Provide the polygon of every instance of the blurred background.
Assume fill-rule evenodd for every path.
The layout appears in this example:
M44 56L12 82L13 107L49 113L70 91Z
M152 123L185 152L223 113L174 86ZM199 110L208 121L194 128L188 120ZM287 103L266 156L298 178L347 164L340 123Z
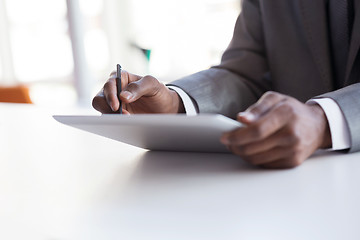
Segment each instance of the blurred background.
M0 0L0 87L26 86L29 90L31 101L38 105L56 107L73 106L90 107L92 98L103 85L111 71L115 69L116 63L120 63L124 69L139 75L151 74L164 82L169 82L181 77L207 68L220 62L221 55L231 39L235 21L240 11L240 0L72 0Z

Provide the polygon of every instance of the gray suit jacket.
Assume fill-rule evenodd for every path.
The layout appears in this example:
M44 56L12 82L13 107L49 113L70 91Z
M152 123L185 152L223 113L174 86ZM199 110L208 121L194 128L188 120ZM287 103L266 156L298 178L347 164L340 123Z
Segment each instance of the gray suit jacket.
M360 58L359 54L360 40L360 1L356 0L354 30L352 36L346 76L346 81L342 85L342 89L335 89L335 84L332 75L331 57L326 8L326 0L243 0L241 13L236 23L233 38L223 55L221 64L173 82L172 85L179 87L189 94L195 103L199 112L218 113L234 118L238 112L242 111L252 104L265 92L271 90L292 96L303 102L314 97L328 97L333 99L340 107L346 119L351 135L351 151L360 151Z

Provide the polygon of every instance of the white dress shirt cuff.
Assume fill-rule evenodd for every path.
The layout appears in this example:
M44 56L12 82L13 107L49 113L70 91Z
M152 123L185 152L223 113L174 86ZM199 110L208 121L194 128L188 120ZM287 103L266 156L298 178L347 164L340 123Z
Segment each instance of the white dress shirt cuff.
M181 88L173 86L168 86L169 89L173 90L178 94L181 99L184 105L185 111L185 112L188 116L197 115L196 107L194 105L189 95L182 90Z
M342 150L350 148L351 145L350 134L344 115L341 110L337 103L333 100L329 98L320 98L318 99L311 99L306 103L313 104L318 104L324 111L328 121L332 140L332 148L329 150Z

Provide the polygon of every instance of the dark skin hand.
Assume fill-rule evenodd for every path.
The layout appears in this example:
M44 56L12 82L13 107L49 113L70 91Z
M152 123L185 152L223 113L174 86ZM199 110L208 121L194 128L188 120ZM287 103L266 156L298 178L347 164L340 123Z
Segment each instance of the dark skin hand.
M125 114L158 113L183 113L185 112L183 104L176 92L169 89L155 78L151 76L147 76L143 77L129 73L126 71L122 70L121 75L123 91L120 94L120 99L122 100L123 112ZM95 109L102 113L115 113L119 108L119 102L117 97L116 82L116 73L114 70L110 75L102 90L94 97L92 104Z
M268 168L292 168L298 166L314 152L318 149L331 147L331 135L326 117L321 107L315 104L311 105L304 104L291 97L274 92L267 92L258 101L244 112L238 114L237 120L245 124L246 126L224 134L221 140L231 151L252 165ZM123 103L123 114L152 113L185 113L183 104L176 92L169 89L152 76L141 77L122 70L122 90L120 97ZM116 73L112 72L103 89L93 98L93 107L102 113L115 113L119 107L119 102L116 95Z
M311 105L304 104L293 98L288 96L273 92L266 92L259 100L259 101L250 107L243 113L239 113L237 119L248 126L239 128L231 132L225 133L220 140L224 144L235 154L241 157L250 164L267 168L292 168L298 166L312 154L317 149L331 147L331 138L328 123L325 115L321 107L315 104Z

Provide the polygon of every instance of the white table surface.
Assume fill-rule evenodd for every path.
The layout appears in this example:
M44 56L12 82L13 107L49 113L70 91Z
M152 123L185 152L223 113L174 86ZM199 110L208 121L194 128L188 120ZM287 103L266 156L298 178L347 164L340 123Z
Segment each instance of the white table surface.
M307 239L360 239L360 154L319 153L308 160L300 167L290 170L263 170L248 166L236 156L223 154L150 152L62 125L53 120L51 115L58 112L25 105L0 104L0 239L73 240L112 239L151 240L201 240L224 239L228 240L267 239L285 240Z

